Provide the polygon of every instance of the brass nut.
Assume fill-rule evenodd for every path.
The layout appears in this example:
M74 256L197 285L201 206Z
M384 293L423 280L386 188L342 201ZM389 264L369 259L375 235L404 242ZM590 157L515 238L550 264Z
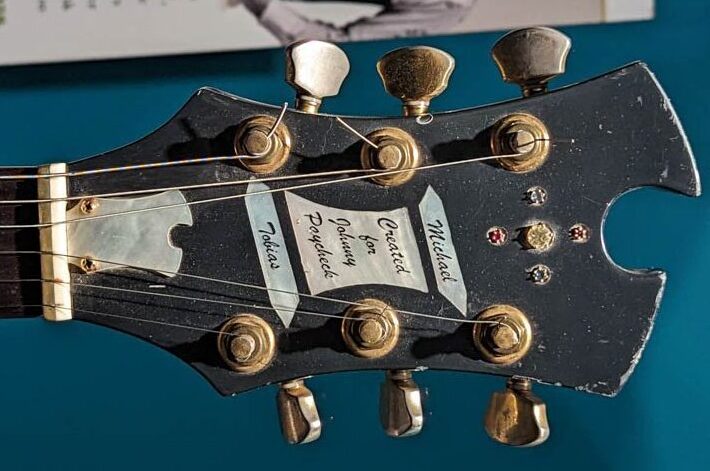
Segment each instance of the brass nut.
M374 299L363 299L354 304L345 312L341 327L341 334L348 348L356 355L367 358L380 358L389 353L395 346L399 338L399 321L394 310L384 302Z
M505 117L496 124L491 135L490 145L494 155L522 154L515 157L506 157L498 159L499 164L505 169L517 173L529 172L538 168L546 161L550 151L550 138L548 130L542 121L531 115L523 113L515 113Z
M217 341L218 352L225 363L234 371L245 374L253 374L261 371L270 365L275 355L276 345L274 332L268 323L258 316L251 314L240 314L229 319L220 329Z
M481 355L483 359L491 363L508 365L516 362L523 358L530 348L532 341L532 330L529 321L523 312L511 305L494 305L484 310L476 317L476 321L490 321L486 323L475 323L473 327L473 337L474 345Z
M291 135L286 126L280 122L273 133L270 133L277 119L270 116L254 116L241 122L237 128L234 140L234 149L237 156L251 156L251 158L240 159L241 165L252 172L262 174L274 172L283 166L288 159L292 144Z
M361 163L364 169L382 170L384 174L371 177L374 182L384 186L395 186L400 185L410 180L416 172L415 168L421 164L421 157L419 149L413 137L399 128L383 128L368 134L368 140L376 144L377 148L364 141L361 151Z
M523 228L520 235L520 241L523 246L528 249L543 251L549 249L554 242L555 234L552 228L546 223L539 222Z

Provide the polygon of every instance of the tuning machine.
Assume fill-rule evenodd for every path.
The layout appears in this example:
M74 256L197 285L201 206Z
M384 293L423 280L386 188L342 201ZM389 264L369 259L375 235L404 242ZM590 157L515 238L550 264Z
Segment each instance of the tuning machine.
M403 112L405 116L419 116L428 113L430 102L433 98L441 94L446 88L450 77L455 67L455 60L450 54L435 48L424 46L416 46L397 49L386 54L377 62L377 70L383 82L386 92L403 101Z
M390 370L385 373L385 378L380 389L380 418L383 429L388 436L397 438L417 435L422 429L424 420L422 402L422 395L420 389L413 379L411 370Z
M571 47L571 41L566 35L554 29L542 27L532 27L513 31L500 38L492 48L492 56L499 69L504 81L517 84L521 87L524 98L546 92L549 81L564 73L568 54ZM518 173L522 173L538 169L545 161L550 151L550 138L548 129L540 119L527 113L515 113L503 118L495 125L491 134L491 149L494 155L512 155L498 160L499 164L507 170Z
M286 82L297 91L296 108L301 111L308 113L317 113L322 102L323 98L337 95L344 80L349 72L350 66L346 54L337 46L328 42L313 40L306 40L293 43L286 48Z
M321 433L321 422L313 394L306 386L303 379L298 379L280 384L277 396L277 403L280 419L281 428L284 439L290 444L304 444L317 440Z
M571 41L566 35L552 28L540 27L534 27L515 30L500 38L492 48L492 56L499 69L504 81L517 84L522 88L523 96L527 97L545 92L549 81L564 73L567 57L571 47Z
M321 41L297 41L286 48L286 69L285 80L297 91L296 108L301 111L313 114L317 113L324 97L337 95L343 82L349 71L349 62L344 52L333 44ZM234 141L235 155L244 156L240 161L245 168L255 173L263 174L275 172L285 164L289 156L292 144L292 137L287 127L281 120L271 116L262 115L249 117L238 125Z
M387 92L403 102L403 115L420 118L428 113L431 100L442 93L446 88L455 64L453 57L441 50L424 46L399 48L386 54L377 62L377 70ZM361 149L361 163L365 169L383 170L381 175L372 176L372 180L383 186L393 186L400 185L408 181L414 176L415 170L421 163L420 150L414 138L402 129L389 127L376 130L369 134Z
M487 434L494 440L500 443L512 446L523 447L535 446L543 443L549 436L550 431L547 419L546 406L544 402L532 393L532 383L528 378L513 377L508 379L505 390L493 393L485 416L484 425Z

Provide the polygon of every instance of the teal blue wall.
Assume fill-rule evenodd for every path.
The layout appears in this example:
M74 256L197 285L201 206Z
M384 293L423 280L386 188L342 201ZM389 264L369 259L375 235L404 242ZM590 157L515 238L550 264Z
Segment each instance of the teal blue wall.
M617 398L611 399L550 387L537 388L548 404L552 435L543 447L515 451L490 442L481 428L481 418L490 392L503 386L500 378L428 371L418 378L428 392L426 428L417 438L395 441L380 433L376 410L379 373L350 373L312 379L325 427L321 441L305 447L288 447L280 441L272 387L231 398L220 397L190 368L167 353L131 337L83 323L50 325L39 319L0 322L0 469L96 470L157 469L208 469L239 470L294 466L312 469L505 469L524 465L528 469L666 469L694 464L700 469L707 469L710 376L708 372L709 321L710 199L691 199L650 189L627 194L611 211L605 234L614 260L627 267L663 267L670 273L667 289L652 339L634 376ZM279 50L230 54L0 69L0 164L33 164L88 156L136 140L166 120L200 86L209 85L260 101L278 103L291 98L291 90L282 82L283 66ZM639 58L648 62L672 98L696 152L702 177L710 176L710 84L710 2L659 0L657 20L643 23L565 28L574 41L568 74L556 84L576 82ZM439 110L474 106L517 96L515 88L502 84L488 53L499 33L346 45L353 71L340 96L327 102L325 111L343 114L397 114L399 105L382 90L373 65L382 53L397 46L422 43L445 49L458 59L449 90L433 105Z

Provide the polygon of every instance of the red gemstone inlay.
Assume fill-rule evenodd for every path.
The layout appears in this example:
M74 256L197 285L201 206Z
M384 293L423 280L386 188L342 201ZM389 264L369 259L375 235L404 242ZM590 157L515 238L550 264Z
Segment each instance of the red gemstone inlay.
M496 245L500 245L504 243L506 239L506 235L505 231L500 228L493 228L488 233L488 239L490 243Z

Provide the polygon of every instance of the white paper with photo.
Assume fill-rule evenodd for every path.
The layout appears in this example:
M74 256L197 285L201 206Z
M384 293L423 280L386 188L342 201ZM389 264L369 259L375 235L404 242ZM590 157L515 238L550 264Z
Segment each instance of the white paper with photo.
M230 0L0 0L0 65L194 53L273 47L301 38L343 41L505 29L535 24L557 25L650 19L653 15L653 0L536 0L530 9L530 0L376 0L350 1Z

